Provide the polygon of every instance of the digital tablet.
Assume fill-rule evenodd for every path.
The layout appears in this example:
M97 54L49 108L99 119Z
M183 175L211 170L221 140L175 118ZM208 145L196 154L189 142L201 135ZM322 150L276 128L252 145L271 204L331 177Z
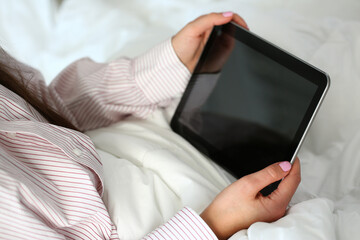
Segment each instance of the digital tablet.
M293 161L321 103L329 86L330 80L328 75L320 70L234 23L214 27L171 122L172 129L192 144L200 151L237 178L260 170L273 163L281 161ZM261 191L264 195L270 194L278 186L278 182L270 185Z

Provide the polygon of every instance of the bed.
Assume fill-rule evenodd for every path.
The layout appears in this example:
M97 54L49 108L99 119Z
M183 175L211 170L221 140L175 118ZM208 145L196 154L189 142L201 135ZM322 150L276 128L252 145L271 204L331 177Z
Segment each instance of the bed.
M256 223L234 235L230 239L306 239L343 240L357 239L360 235L360 100L358 95L360 84L360 2L356 0L321 0L315 1L301 0L150 0L69 0L65 1L47 0L28 0L8 1L2 0L0 12L0 45L17 58L41 70L48 83L67 65L80 57L88 56L101 63L122 56L137 56L156 44L170 37L189 21L204 13L231 10L244 17L252 31L327 72L331 77L331 87L299 153L302 170L302 181L291 202L285 217L273 223ZM146 120L131 118L108 127L87 132L94 142L103 160L105 175L105 193L103 198L121 239L139 239L175 214L182 206L189 206L199 213L209 204L216 194L235 179L210 161L183 139L171 131L169 122L179 99L175 99L167 108L158 109Z

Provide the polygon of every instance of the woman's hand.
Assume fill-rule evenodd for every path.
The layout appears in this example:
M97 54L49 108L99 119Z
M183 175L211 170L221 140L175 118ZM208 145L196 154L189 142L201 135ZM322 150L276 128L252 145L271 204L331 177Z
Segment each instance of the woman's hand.
M224 13L212 13L205 15L201 16L188 24L181 30L172 38L172 44L175 51L177 55L182 62L188 69L191 72L193 72L202 51L211 32L213 27L217 25L222 25L232 21L246 28L248 28L244 20L238 15L231 12L226 12Z
M269 166L262 170L244 177L235 182L222 191L204 211L201 215L200 215L214 232L219 239L226 239L241 229L246 229L252 224L259 221L266 222L272 222L284 216L286 209L301 180L299 159L297 157L292 166L289 162L276 163ZM268 185L281 179L284 178L276 190L266 197L258 192Z

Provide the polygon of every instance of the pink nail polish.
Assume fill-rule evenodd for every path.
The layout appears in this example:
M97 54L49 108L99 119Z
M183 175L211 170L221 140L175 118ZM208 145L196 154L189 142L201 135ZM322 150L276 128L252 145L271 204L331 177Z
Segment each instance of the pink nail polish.
M229 17L233 16L233 12L229 11L228 12L224 12L221 14L225 17Z
M279 165L284 172L286 172L290 170L292 166L290 162L286 161L282 162L279 164Z

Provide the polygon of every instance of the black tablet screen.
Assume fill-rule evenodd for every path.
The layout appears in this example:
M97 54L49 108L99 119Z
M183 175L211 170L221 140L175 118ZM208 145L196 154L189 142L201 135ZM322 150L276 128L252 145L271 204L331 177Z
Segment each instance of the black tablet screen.
M186 100L182 104L180 114L177 121L182 125L182 134L191 142L200 147L217 162L238 177L251 173L263 168L272 163L289 159L294 150L294 139L317 91L318 85L310 81L271 58L242 42L237 40L228 32L218 30L213 35L195 71L185 95Z

